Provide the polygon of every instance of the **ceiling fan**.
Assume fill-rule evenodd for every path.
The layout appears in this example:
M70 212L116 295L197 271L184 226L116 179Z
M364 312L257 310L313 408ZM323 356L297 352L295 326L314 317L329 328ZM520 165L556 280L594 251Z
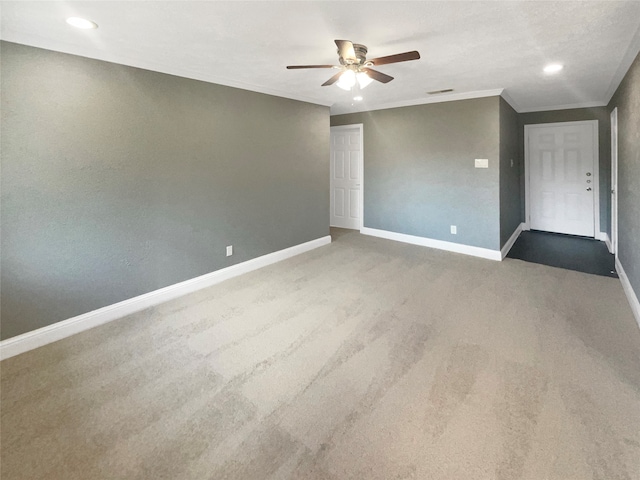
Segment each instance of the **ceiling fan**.
M376 80L382 83L387 83L394 79L394 78L369 67L420 59L420 55L418 51L413 51L366 60L366 55L368 51L366 46L359 44L355 44L347 40L335 40L338 50L340 65L301 65L287 66L286 69L332 68L341 70L324 83L321 86L328 86L337 82L337 86L346 90L350 90L357 83L360 88L363 88L370 84L372 80Z

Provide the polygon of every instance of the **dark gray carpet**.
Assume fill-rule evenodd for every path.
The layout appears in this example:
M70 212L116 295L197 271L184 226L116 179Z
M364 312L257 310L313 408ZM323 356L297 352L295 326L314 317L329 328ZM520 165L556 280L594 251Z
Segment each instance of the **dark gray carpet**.
M604 242L588 238L538 231L523 231L506 257L545 265L568 269L580 272L618 278L615 268L615 257L608 250Z

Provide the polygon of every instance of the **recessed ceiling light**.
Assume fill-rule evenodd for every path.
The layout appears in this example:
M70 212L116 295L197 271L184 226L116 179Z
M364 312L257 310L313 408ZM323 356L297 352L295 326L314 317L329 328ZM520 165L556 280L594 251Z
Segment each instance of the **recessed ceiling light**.
M355 101L362 101L363 99L363 97L361 96L356 96L352 99Z
M550 64L546 66L543 69L545 73L550 74L557 73L563 69L563 65L559 64Z
M69 17L66 21L68 24L81 29L96 29L99 27L96 23L86 19L78 17Z

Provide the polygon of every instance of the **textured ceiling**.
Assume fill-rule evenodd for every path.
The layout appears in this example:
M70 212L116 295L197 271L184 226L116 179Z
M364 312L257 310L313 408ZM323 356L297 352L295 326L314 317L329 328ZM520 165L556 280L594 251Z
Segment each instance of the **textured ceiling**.
M331 106L332 114L484 95L502 91L518 112L606 104L640 48L640 1L556 1L386 2L174 1L115 1L111 2L1 1L1 39L10 41ZM421 60L377 67L396 79L385 85L374 82L363 91L363 102L353 102L352 95L334 86L319 86L335 72L331 70L285 70L285 65L338 63L334 39L346 39L367 45L370 58L418 49ZM68 16L82 16L99 24L98 30L77 30L64 23ZM562 62L566 68L556 76L545 75L541 69L549 62ZM453 94L430 96L425 92L453 88Z

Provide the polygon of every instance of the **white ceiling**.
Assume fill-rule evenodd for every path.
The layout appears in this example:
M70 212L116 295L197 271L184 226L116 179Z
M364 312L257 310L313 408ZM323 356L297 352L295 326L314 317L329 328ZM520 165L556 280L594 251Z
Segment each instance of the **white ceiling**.
M439 1L412 2L326 1L182 1L0 1L1 27L0 38L9 41L330 106L333 114L501 93L519 112L606 104L640 49L640 1ZM363 91L364 102L353 102L352 95L334 86L320 87L335 70L286 70L285 65L338 63L334 39L345 39L368 46L370 58L418 49L421 60L376 67L396 80L386 85L374 82ZM85 17L99 24L98 30L78 30L64 23L68 16ZM541 69L549 62L562 62L566 68L556 76L545 75ZM425 92L453 87L453 94L430 96Z

